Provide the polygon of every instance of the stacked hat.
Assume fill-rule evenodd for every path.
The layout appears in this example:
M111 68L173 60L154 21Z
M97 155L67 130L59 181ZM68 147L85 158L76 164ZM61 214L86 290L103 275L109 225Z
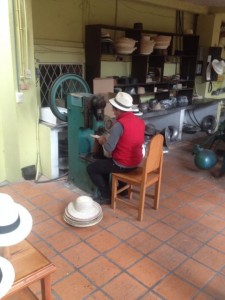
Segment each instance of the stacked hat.
M115 46L116 53L121 54L130 54L134 52L137 48L136 49L135 45L137 41L133 39L125 37L121 37L116 41Z
M154 49L167 49L169 47L171 40L171 36L161 35L157 35L159 36L152 37L155 41Z
M151 37L147 35L143 35L145 36L142 36L140 43L140 54L147 55L151 54L152 53L154 49L155 41L150 39L152 38Z
M20 242L26 238L30 232L32 228L32 218L30 214L27 209L22 206L14 201L8 194L0 193L0 247L10 246L16 244Z
M13 267L11 263L6 259L2 257L0 257L0 299L5 295L6 295L12 286L15 278L15 272Z
M75 227L85 227L92 226L98 223L102 220L103 216L103 214L101 206L90 197L88 196L79 196L78 198L73 201L69 203L65 209L64 215L63 217L65 222Z

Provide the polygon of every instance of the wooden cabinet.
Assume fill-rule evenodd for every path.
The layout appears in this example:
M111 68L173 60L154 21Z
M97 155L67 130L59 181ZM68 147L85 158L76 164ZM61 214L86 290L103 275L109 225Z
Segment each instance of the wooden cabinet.
M134 97L135 103L139 103L139 96L137 92L139 86L143 86L147 94L151 94L158 100L166 99L171 96L177 96L181 95L187 96L190 104L192 103L192 97L194 88L194 84L198 49L198 43L199 37L195 35L182 35L171 33L160 32L111 26L107 25L95 24L97 25L87 25L85 35L85 48L86 70L86 80L93 92L93 79L102 76L101 69L102 55L116 56L123 61L123 55L117 55L112 45L107 50L107 47L103 48L101 36L103 30L108 31L112 33L112 40L118 36L118 33L123 36L137 40L137 49L130 55L131 69L130 76L136 79L136 83L122 85L118 84L114 87L118 87L124 90L129 86L134 86L136 96ZM171 42L169 47L165 50L155 50L149 55L140 55L140 42L142 35L147 35L164 35L171 36ZM170 60L175 61L178 66L180 78L166 78L164 75L164 70L166 63ZM157 81L150 82L146 80L151 69L157 69L159 73L159 77Z

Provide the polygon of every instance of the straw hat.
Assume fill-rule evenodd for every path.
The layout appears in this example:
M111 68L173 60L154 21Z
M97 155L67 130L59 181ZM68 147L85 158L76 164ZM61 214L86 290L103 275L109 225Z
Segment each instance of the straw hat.
M19 204L16 203L8 194L0 193L0 246L5 247L3 246L8 246L16 244L23 240L27 237L30 232L32 228L32 218L28 210Z
M88 196L79 196L78 198L68 204L66 211L74 220L82 220L80 221L92 220L99 216L99 215L102 211L101 206L90 197Z
M123 92L118 92L115 98L108 99L112 106L113 106L118 109L122 111L132 111L133 100L131 96L127 93Z
M121 37L116 41L115 46L116 53L121 54L130 54L134 52L137 48L136 49L135 45L137 41L133 39L125 37Z
M11 263L6 259L2 257L0 257L0 299L5 295L6 295L12 286L15 278L15 272L13 267Z

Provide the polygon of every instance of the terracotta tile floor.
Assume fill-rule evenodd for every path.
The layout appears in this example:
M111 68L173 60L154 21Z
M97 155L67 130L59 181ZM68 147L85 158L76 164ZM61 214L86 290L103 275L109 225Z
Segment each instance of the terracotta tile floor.
M114 212L109 206L103 206L104 218L99 224L86 228L77 228L67 225L62 218L66 205L78 196L80 191L65 180L40 184L36 184L32 181L26 181L4 185L0 187L0 192L8 193L30 211L33 217L33 229L28 239L50 259L56 265L57 270L52 276L52 292L54 300L99 299L128 299L154 300L165 299L177 300L194 299L199 300L208 299L225 300L225 176L217 179L212 176L210 171L201 171L194 165L192 153L193 141L188 140L170 145L170 152L164 155L163 175L160 206L158 211L151 209L151 202L147 202L143 222L136 221L137 211L121 206ZM34 283L31 288L41 300L39 283Z

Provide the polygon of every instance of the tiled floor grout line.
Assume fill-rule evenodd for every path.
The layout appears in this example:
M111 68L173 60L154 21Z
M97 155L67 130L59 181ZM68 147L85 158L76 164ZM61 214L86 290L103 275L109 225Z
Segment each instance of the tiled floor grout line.
M178 287L178 294L189 291L187 300L222 299L225 282L225 265L222 260L225 255L225 230L223 212L225 212L225 200L223 184L223 180L217 181L211 178L208 172L194 171L190 168L184 169L184 165L190 166L189 160L194 160L186 154L190 152L187 147L184 156L179 156L185 151L177 149L171 151L171 157L167 156L165 162L165 181L162 181L162 188L160 206L158 211L153 210L151 201L147 201L143 223L138 223L136 213L123 207L118 207L115 212L108 206L102 208L107 218L98 224L93 229L81 230L74 228L63 221L63 209L71 200L79 195L72 184L61 182L39 186L31 182L23 182L16 184L11 184L2 188L17 196L19 200L30 207L30 212L34 214L33 234L28 239L35 245L44 249L44 254L59 265L52 284L52 292L54 300L69 300L65 295L69 295L65 289L70 288L74 277L81 286L80 295L76 300L99 300L103 299L116 300L117 291L114 291L115 286L120 289L119 283L126 278L128 286L136 283L134 288L136 292L135 300L149 299L171 300L170 285L177 281L181 284L182 288ZM97 270L105 272L109 266L113 267L111 274L105 273L104 278L98 278L93 269L99 263L103 263ZM92 254L78 261L77 255L81 249L88 251L89 247ZM71 245L67 240L60 246L60 238L64 233L72 240ZM44 223L56 225L45 233ZM129 249L127 261L123 261L124 249ZM196 271L200 276L196 282L191 273ZM40 290L35 284L33 288L40 299ZM139 269L144 266L144 273L139 275ZM111 243L104 246L104 237ZM154 270L158 269L159 275L155 277ZM38 198L43 201L38 204ZM127 291L122 291L124 296ZM151 266L149 272L147 266ZM79 246L78 250L72 251ZM71 288L72 295L75 293ZM168 176L172 172L172 176Z

